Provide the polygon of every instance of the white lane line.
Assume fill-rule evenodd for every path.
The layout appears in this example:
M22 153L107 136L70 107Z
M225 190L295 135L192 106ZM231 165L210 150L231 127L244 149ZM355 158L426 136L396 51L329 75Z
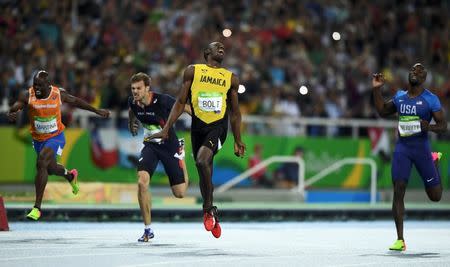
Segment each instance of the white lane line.
M401 265L408 265L422 263L450 263L450 259L446 260L442 259L435 259L423 260L409 259L406 258L402 259L397 260L399 261L379 262L364 263L348 264L344 264L338 265L334 264L329 266L338 267L345 267L366 266L371 266L375 265L379 266L384 265L384 266Z
M264 259L266 264L268 260L273 260L279 262L281 257L282 258L299 258L300 256L296 255L298 256L263 256L261 257L257 256L249 258L248 256L244 256L230 259L231 258L214 258L208 259L188 260L184 260L164 261L156 262L141 264L125 265L121 265L118 267L144 267L158 265L168 265L181 263L183 265L193 264L194 263L219 262L240 261L240 262L245 261L250 261L259 262L257 261Z
M88 257L95 256L108 256L121 255L136 254L141 251L134 251L132 252L112 253L91 253L73 254L57 255L37 256L31 256L27 257L25 256L9 258L0 258L0 262L5 262L9 261L22 260L34 259L47 258L55 258L76 257L83 257L90 256Z
M0 250L4 251L5 250L33 250L40 249L38 250L45 249L62 249L60 248L69 249L81 249L85 248L88 249L92 249L92 247L86 246L71 246L69 247L61 245L62 246L50 246L28 247L24 248L23 246L21 247L0 247Z

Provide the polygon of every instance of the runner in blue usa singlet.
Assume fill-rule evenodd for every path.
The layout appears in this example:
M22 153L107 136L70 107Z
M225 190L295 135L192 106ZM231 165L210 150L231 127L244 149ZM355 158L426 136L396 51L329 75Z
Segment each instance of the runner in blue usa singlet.
M428 90L423 87L427 75L427 71L422 64L416 63L410 70L408 78L409 86L408 90L399 90L391 100L385 102L381 93L381 88L384 84L384 79L382 74L374 74L372 82L374 103L377 110L380 116L385 117L398 113L398 140L395 147L392 164L392 179L394 188L394 192L392 210L397 232L397 239L389 249L391 250L402 251L406 250L406 246L403 235L404 196L413 164L418 171L424 183L426 192L429 199L435 202L440 201L442 194L442 186L438 171L433 161L428 135L428 131L432 131L438 133L444 133L447 129L447 123L438 97ZM429 124L433 118L435 123Z
M441 105L438 97L425 88L422 93L416 97L408 97L408 91L399 90L393 99L398 115L398 133L399 137L394 150L392 165L392 177L393 181L401 180L408 182L413 164L415 165L423 181L426 188L433 187L441 183L440 178L432 159L430 144L427 132L421 130L421 120L431 122L433 112L441 111Z

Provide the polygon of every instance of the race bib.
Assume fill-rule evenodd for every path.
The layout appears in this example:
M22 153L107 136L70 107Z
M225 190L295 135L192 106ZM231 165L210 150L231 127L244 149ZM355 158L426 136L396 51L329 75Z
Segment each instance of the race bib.
M34 117L34 125L37 133L44 134L52 133L57 131L58 130L58 126L56 116L51 116L53 117Z
M400 116L399 120L398 129L400 136L405 137L413 135L421 132L420 118L417 116Z
M162 129L159 125L155 125L143 124L144 134L144 141L160 143L162 140L161 138L151 139L153 140L148 140L148 137L161 131Z
M207 112L221 113L222 107L222 93L216 92L200 92L198 98L198 105L201 110Z

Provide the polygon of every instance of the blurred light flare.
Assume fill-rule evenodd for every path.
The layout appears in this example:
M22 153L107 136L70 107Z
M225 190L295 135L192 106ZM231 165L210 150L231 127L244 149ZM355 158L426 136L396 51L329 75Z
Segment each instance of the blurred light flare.
M308 92L308 88L306 86L302 85L299 89L299 93L302 95L306 95Z
M333 40L338 41L341 39L341 34L338 32L333 32L332 35Z
M241 84L240 84L238 88L238 93L241 94L245 92L246 90L245 86Z
M230 29L226 28L222 31L223 36L227 38L231 36L232 35L232 31Z

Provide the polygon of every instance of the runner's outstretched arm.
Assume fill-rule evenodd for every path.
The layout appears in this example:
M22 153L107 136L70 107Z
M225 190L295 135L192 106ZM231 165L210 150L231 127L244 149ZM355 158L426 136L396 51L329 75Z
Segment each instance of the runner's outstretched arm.
M81 109L90 111L97 114L102 117L107 118L109 117L110 113L110 111L105 109L98 109L90 105L85 101L68 93L64 90L60 90L61 96L61 100L71 105Z
M15 121L17 120L18 112L22 110L27 104L29 95L28 91L21 91L18 98L14 104L12 105L7 113L7 116L10 121Z
M395 113L396 113L396 109L394 104L392 100L385 102L381 93L381 89L385 82L384 78L382 74L376 73L378 74L373 74L372 87L373 96L376 109L378 113L381 117L386 117Z

